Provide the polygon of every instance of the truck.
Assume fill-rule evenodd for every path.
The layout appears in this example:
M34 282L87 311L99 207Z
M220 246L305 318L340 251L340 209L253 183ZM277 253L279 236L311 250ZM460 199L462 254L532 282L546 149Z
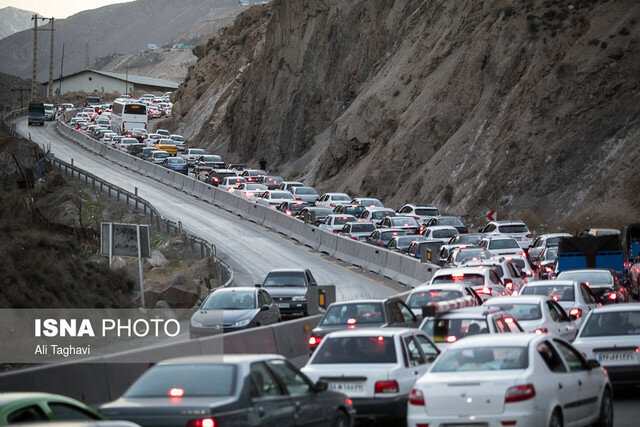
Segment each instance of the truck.
M44 126L44 117L45 111L44 102L39 102L33 101L29 103L28 112L28 125L37 124Z
M604 235L598 236L560 237L557 258L555 269L555 274L565 271L592 268L613 270L621 281L625 280L624 252L618 235Z

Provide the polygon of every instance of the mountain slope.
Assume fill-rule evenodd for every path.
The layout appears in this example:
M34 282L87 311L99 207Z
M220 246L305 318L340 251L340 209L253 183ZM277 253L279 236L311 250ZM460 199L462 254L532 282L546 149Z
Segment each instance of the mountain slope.
M275 0L270 6L254 8L237 17L233 24L195 50L200 59L176 94L172 127L232 160L255 161L265 157L269 166L293 178L302 178L320 190L343 190L355 195L376 195L392 207L408 201L431 203L478 224L487 209L497 209L501 218L520 216L534 227L548 222L572 227L584 223L617 225L640 218L640 152L637 148L640 141L640 79L640 3L630 0L550 1L536 0L483 2L479 0L450 1L393 0L315 1Z
M0 39L29 28L33 25L31 18L34 13L33 12L12 7L7 7L0 9Z

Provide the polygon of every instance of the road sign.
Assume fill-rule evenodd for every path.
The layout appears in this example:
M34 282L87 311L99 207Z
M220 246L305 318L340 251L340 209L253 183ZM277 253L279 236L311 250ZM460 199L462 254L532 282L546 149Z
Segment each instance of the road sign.
M486 213L486 218L490 221L496 221L497 219L497 213L495 210L491 210Z

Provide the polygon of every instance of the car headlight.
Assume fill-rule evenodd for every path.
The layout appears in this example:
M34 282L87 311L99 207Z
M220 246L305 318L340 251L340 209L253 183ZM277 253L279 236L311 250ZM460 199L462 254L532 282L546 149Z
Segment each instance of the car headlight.
M305 296L294 296L293 298L292 296L292 301L306 301L307 299L307 297Z
M191 326L197 328L202 328L204 325L200 322L196 320L191 320Z
M232 326L233 327L242 327L246 326L250 323L251 319L249 318L235 322Z

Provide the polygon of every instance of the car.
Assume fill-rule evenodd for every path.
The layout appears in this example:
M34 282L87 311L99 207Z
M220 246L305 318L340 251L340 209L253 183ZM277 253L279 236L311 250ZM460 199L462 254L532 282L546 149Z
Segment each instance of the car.
M558 280L572 280L585 283L589 289L595 296L598 302L603 305L629 302L629 293L626 288L622 286L616 274L610 270L604 269L584 269L580 270L562 271L557 277Z
M492 257L491 253L482 248L476 247L469 247L463 245L463 246L455 248L448 252L445 261L441 264L447 267L455 267L463 265L466 261L474 261L488 259ZM443 258L442 250L439 256L439 260Z
M164 129L157 129L156 132L158 134L164 136L162 137L170 138L171 135L169 131Z
M420 234L420 226L416 220L412 217L404 216L396 216L392 217L386 217L376 226L382 229L383 228L388 228L401 229L405 230L409 234Z
M468 227L464 225L462 221L459 217L451 216L441 216L437 217L434 217L426 221L424 225L425 227L442 226L449 226L454 227L458 230L459 234L468 233Z
M123 137L119 138L118 137L115 141L112 139L113 143L112 144L113 148L117 149L118 151L127 152L130 146L140 144L137 139L133 138ZM152 147L155 151L159 150L156 147Z
M266 190L255 199L257 204L273 208L277 207L280 204L285 201L291 201L296 200L291 193L287 191L277 190Z
M505 311L515 318L523 329L527 332L539 334L546 334L563 339L570 342L574 340L578 331L578 327L573 320L558 303L551 298L541 295L521 295L519 296L513 296L495 297L485 302L484 307L497 307Z
M316 191L316 190L311 187L293 187L288 190L292 193L297 200L299 200L314 204L314 206L316 202L320 197Z
M491 221L479 232L487 234L490 237L498 236L503 237L509 237L514 238L522 249L528 249L533 243L532 234L523 221Z
M371 207L364 210L360 216L359 222L368 222L378 225L384 218L389 217L395 217L396 213L391 209L385 208Z
M380 246L386 246L391 239L396 236L401 236L408 235L407 230L401 229L389 228L384 229L377 229L373 232L367 237L366 236L365 242L373 245Z
M578 327L590 311L600 307L596 297L584 283L572 280L540 280L527 283L520 292L520 295L544 295L550 297L559 303L570 316L576 316Z
M248 182L250 182L261 183L262 176L263 177L267 175L267 172L262 170L256 169L245 169L240 176L244 177L247 181Z
M635 303L622 304L606 306L592 311L586 316L573 345L587 357L598 360L608 372L610 380L614 385L625 386L629 385L636 386L640 383L640 357L639 353L640 343L640 303Z
M193 165L195 169L202 168L208 171L207 179L205 181L209 184L217 187L222 183L225 178L238 178L238 176L232 171L228 169L213 169L210 165L202 164L197 160Z
M525 279L526 275L511 261L508 260L503 257L493 257L488 260L466 261L462 265L466 267L476 267L481 266L493 269L501 279L505 287L514 293L518 293L525 284L526 283Z
M329 333L301 371L313 381L326 381L330 390L344 392L353 403L357 420L393 420L393 425L405 425L408 396L417 378L426 372L430 365L439 355L438 349L422 332L415 329L399 328L375 328L351 330Z
M418 240L414 238L405 252L408 256L419 259L422 259L423 253L427 260L435 264L437 262L436 257L432 254L431 256L434 258L429 258L429 252L427 252L428 248L433 250L433 242L428 241L424 239L424 236L420 236L423 240Z
M511 255L509 256L505 256L504 258L514 263L521 271L525 273L526 277L526 281L532 280L534 277L534 272L528 259L526 255Z
M287 316L298 315L306 316L309 314L307 305L309 292L309 288L317 286L316 280L309 269L276 269L269 272L260 286L270 294L279 308L282 314Z
M378 199L374 198L362 198L358 197L351 200L351 204L362 205L366 207L378 207L382 208L385 206Z
M242 184L246 184L246 180L244 178L236 176L227 176L221 180L218 186L219 189L231 192L233 192Z
M261 184L251 183L247 183L243 184L240 184L234 193L245 199L253 202L261 194L266 190L266 186Z
M111 141L112 141L113 137L118 136L113 132L105 132L100 140L100 142L105 144L110 145Z
M180 157L169 157L165 158L161 165L166 168L182 174L187 175L188 173L188 167L186 162L187 161Z
M152 152L158 151L156 148L152 147L146 147L142 149L139 154L139 157L144 160L149 160L150 157Z
M150 133L152 134L148 134L146 140L145 138L145 143L149 146L153 146L157 141L164 138L162 135L154 133Z
M196 338L220 333L220 326L223 332L229 332L277 323L281 321L281 315L278 308L267 291L253 287L220 287L213 290L192 316L190 322L190 338ZM219 315L222 310L222 316Z
M426 240L434 242L439 242L445 244L449 242L453 236L460 234L460 232L455 227L446 225L442 225L438 226L427 226L420 231L422 235Z
M281 176L264 176L263 179L262 183L270 190L277 190L280 185L284 180ZM283 191L287 191L289 190L285 190Z
M90 407L74 399L64 396L54 394L35 392L6 392L0 394L0 425L25 424L31 425L35 423L63 422L80 421L86 424L107 419Z
M423 236L417 235L407 235L403 236L396 236L392 237L390 241L385 245L387 249L399 252L400 253L406 253L413 242L417 242L426 240Z
M340 235L347 237L353 240L364 241L371 233L375 231L375 226L369 223L347 222L342 228L339 232Z
M215 169L223 169L225 168L225 164L221 157L222 156L205 154L206 155L199 155L193 163L198 164L203 166L207 166L211 167ZM231 171L229 168L224 170L230 172L236 175L235 171Z
M114 414L121 418L146 426L164 425L198 427L211 427L232 425L245 426L258 426L269 425L286 427L300 425L300 417L311 425L351 425L355 412L344 394L328 390L326 382L314 383L281 355L259 354L225 355L223 359L218 355L193 356L171 359L157 363L139 377L119 399L100 406L100 412L105 415Z
M294 188L297 187L304 187L304 185L302 182L294 181L282 181L279 185L277 189L281 190L290 191Z
M302 209L300 214L300 218L306 223L312 224L317 226L324 222L325 218L333 212L329 209L320 207L313 206Z
M353 222L357 222L357 219L353 215L337 214L329 214L325 219L319 226L319 228L333 232L338 233L343 227L346 223Z
M195 163L198 158L207 154L205 150L204 149L196 148L189 148L185 150L185 151L182 155L183 158L187 161L189 165Z
M543 250L535 259L534 264L537 270L538 278L541 279L549 279L553 277L554 273L554 266L557 262L558 246L546 246Z
M490 341L484 336L469 337L455 342L436 360L427 373L417 380L409 397L407 419L409 427L454 425L463 422L486 426L515 426L520 427L557 426L578 426L595 425L613 427L613 406L611 385L607 375L597 360L587 359L570 344L562 339L533 334L495 334Z
M550 234L544 234L537 237L533 242L531 247L529 248L528 253L530 260L535 263L543 252L543 250L549 247L553 247L557 248L561 237L572 237L572 235L568 233L554 233Z
M316 201L316 206L321 207L332 209L339 204L346 203L350 203L351 199L347 194L343 193L327 193L322 196Z
M165 151L167 152L172 156L177 156L177 151L178 153L177 145L173 144L172 140L166 139L159 139L161 140L156 140L155 144L153 146L159 150Z
M431 303L438 303L463 298L467 298L471 306L479 306L483 304L483 301L473 288L467 285L453 282L448 283L444 282L433 285L427 284L416 287L410 293L407 298L406 304L418 318L422 319L422 308Z
M134 143L127 146L126 147L126 152L131 155L138 157L140 156L140 154L144 148L146 148L145 144L138 143ZM114 139L119 138L118 141L122 139L123 139L123 137L114 137Z
M350 301L335 302L330 305L317 326L311 332L308 342L310 351L314 351L326 335L333 332L351 329L366 328L411 327L416 328L419 323L417 318L403 301L397 297L392 297L383 299L362 299Z
M309 204L305 202L301 201L284 201L277 206L276 209L277 210L284 213L289 216L298 217L305 208L309 206Z
M234 163L228 165L228 169L234 170L237 174L240 174L249 168L247 166L246 164L242 164Z
M175 142L174 143L178 148L180 150L184 150L186 141L184 137L181 135L175 134L171 134L168 138Z
M481 298L485 301L492 297L510 295L513 293L506 288L498 275L493 269L485 267L461 267L457 268L444 268L436 271L430 280L430 284L447 283L453 282L466 284L472 287Z
M156 164L162 164L164 160L171 156L165 151L157 150L150 153L149 156L148 160Z
M433 316L425 317L419 327L423 332L435 342L439 349L443 351L456 342L474 335L489 334L493 336L484 338L488 341L492 341L495 335L506 333L520 333L525 332L516 319L507 312L496 307L488 307L482 306L460 308L438 312Z
M408 216L412 216L418 221L423 223L429 220L434 217L440 216L440 213L437 207L428 205L418 206L414 204L406 204L395 212L399 215Z
M486 237L480 242L479 246L492 254L492 256L519 255L525 255L519 243L516 239L509 237Z
M358 219L362 213L365 209L364 205L353 204L339 204L332 209L335 214L347 214L355 216Z

